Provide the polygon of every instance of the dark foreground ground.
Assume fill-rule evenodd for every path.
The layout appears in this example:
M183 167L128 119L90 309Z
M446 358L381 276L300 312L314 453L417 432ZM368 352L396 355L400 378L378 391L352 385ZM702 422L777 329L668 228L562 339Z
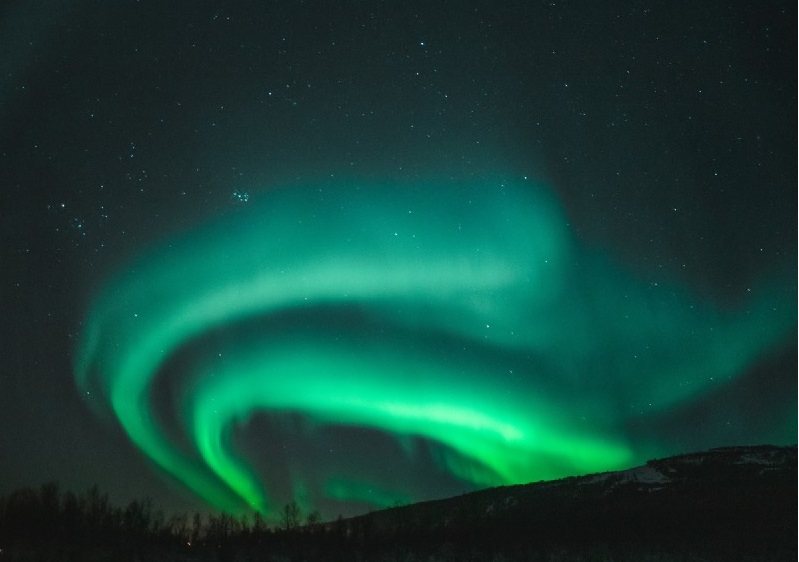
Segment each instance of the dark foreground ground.
M61 561L308 562L367 561L383 562L646 561L797 561L797 447L733 447L651 461L645 466L625 471L491 489L448 499L395 508L336 522L304 524L289 510L280 529L269 529L258 516L239 520L223 514L209 518L176 516L167 520L148 502L134 502L123 508L110 506L106 496L93 489L80 496L59 490L54 483L0 497L0 561Z

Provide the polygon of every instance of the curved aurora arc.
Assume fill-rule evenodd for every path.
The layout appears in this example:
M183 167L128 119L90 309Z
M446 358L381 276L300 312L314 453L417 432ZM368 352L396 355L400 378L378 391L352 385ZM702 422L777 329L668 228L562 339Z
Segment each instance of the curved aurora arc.
M507 484L626 467L643 457L625 438L621 425L637 406L659 411L700 396L719 379L733 378L795 329L793 308L770 293L737 316L716 311L675 287L656 291L574 244L558 207L539 186L500 183L354 187L340 185L274 191L263 204L181 236L137 260L107 284L90 309L76 361L76 380L80 391L102 409L108 406L132 440L150 459L212 505L232 512L247 508L274 515L268 491L243 451L234 450L231 433L256 412L299 413L321 425L368 427L395 435L425 438L441 449L441 469L476 485ZM181 387L179 416L188 445L166 431L151 401L152 387L165 373L168 360L213 330L235 329L294 312L314 320L266 338L258 329L206 353L198 352ZM362 325L336 326L333 309L359 311Z

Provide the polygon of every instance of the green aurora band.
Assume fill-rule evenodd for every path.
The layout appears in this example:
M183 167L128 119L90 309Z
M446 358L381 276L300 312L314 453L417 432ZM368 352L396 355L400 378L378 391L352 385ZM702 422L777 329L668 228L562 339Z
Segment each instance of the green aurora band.
M179 237L135 261L108 282L91 307L76 360L77 388L101 410L108 406L133 442L155 463L209 503L232 513L251 508L272 516L277 509L246 451L235 451L233 433L255 413L300 414L320 426L369 427L395 436L424 438L440 450L441 469L475 486L509 484L631 466L650 455L624 437L623 423L638 411L659 412L690 401L734 378L795 332L795 293L762 288L738 311L722 311L677 285L653 287L573 242L559 206L540 185L498 181L481 184L450 183L361 187L330 185L272 191L264 202ZM167 430L152 401L153 386L163 377L180 381L177 407L181 436ZM366 485L334 473L321 492L339 500L363 498ZM170 370L170 360L192 346L197 347L182 378ZM197 345L211 331L238 333L221 348ZM396 490L396 497L410 498L409 490ZM246 330L256 320L265 329ZM294 323L278 320L294 314Z

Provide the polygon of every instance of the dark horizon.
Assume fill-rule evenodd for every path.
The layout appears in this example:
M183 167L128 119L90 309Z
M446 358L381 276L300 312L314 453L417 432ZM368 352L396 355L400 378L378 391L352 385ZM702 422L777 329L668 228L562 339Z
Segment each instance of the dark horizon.
M123 508L114 507L96 488L78 497L51 485L0 496L0 555L11 560L84 560L88 559L141 560L300 560L341 561L357 559L380 560L497 561L598 559L617 562L637 560L793 560L796 556L796 447L731 447L651 461L637 469L545 482L489 489L453 498L391 508L348 519L322 522L318 513L303 514L295 501L285 505L277 522L266 523L257 512L248 517L238 518L225 514L203 517L198 513L166 516L148 501L135 501Z

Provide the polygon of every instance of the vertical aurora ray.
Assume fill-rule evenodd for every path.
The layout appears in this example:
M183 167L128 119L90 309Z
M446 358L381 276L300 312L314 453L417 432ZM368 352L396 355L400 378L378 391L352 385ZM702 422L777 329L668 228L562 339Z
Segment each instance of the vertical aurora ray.
M266 484L244 451L235 451L230 434L256 412L298 412L320 425L365 426L397 436L420 436L441 447L442 468L477 485L513 483L621 467L640 460L641 453L623 434L628 405L644 404L661 411L701 395L711 386L710 377L733 378L795 329L795 295L768 289L741 314L721 313L676 287L655 292L606 260L576 247L565 228L565 218L543 189L501 182L483 185L337 186L274 192L262 206L203 227L145 255L110 282L91 308L75 364L78 387L109 407L131 439L152 461L216 507L236 511L246 506L274 514ZM164 370L169 359L214 330L240 330L253 319L269 320L290 313L306 314L312 321L280 331L253 331L210 351L195 353L190 372L181 378ZM176 444L159 421L149 395L158 376L181 379L179 419L190 446ZM339 324L334 309L359 310L362 320L354 325ZM327 486L343 497L342 486Z

